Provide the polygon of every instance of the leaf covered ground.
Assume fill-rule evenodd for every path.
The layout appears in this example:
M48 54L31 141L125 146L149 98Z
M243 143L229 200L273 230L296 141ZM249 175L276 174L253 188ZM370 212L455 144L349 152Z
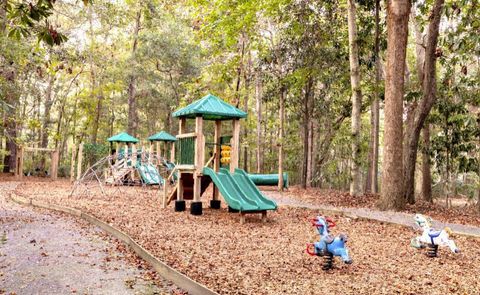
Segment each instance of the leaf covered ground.
M238 214L229 213L223 208L219 210L204 209L203 216L192 216L188 212L174 213L172 205L165 209L161 209L161 200L158 191L133 188L124 188L113 196L104 196L92 193L89 197L67 197L72 188L69 182L27 182L17 188L16 194L33 198L41 201L78 208L114 225L126 232L157 257L189 276L221 294L335 294L446 294L450 293L465 294L480 294L480 283L477 278L479 272L480 242L472 238L454 237L462 252L456 255L442 248L439 257L434 259L428 258L423 251L409 247L410 239L416 235L413 229L376 222L361 221L342 217L333 217L337 223L334 233L346 233L349 237L347 245L354 261L353 265L346 265L336 260L335 269L327 272L321 271L321 259L305 255L305 244L319 238L307 220L318 213L311 210L280 207L278 211L269 213L267 223L261 223L258 215L247 216L247 224L240 225Z
M313 205L329 205L337 207L346 207L369 208L374 209L379 198L379 195L371 194L367 194L363 196L353 197L347 192L335 190L312 188L304 189L296 186L291 188L287 194L290 198L295 198ZM415 213L422 213L444 222L455 223L467 225L480 226L480 213L477 212L475 206L454 206L451 208L445 208L443 201L438 201L433 204L420 201L413 205L407 205L406 212Z

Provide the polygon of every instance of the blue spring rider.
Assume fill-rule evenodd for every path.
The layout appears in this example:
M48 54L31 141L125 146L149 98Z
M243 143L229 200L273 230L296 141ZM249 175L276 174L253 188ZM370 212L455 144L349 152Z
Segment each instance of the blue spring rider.
M322 216L318 216L315 218L311 219L312 226L315 226L320 236L320 241L313 243L308 243L306 251L309 255L314 256L320 256L324 258L324 263L322 267L323 270L330 270L333 266L333 259L335 255L341 257L342 261L347 264L351 264L352 261L345 246L347 239L346 235L342 234L335 237L329 234L329 229L337 225L330 218L326 218Z

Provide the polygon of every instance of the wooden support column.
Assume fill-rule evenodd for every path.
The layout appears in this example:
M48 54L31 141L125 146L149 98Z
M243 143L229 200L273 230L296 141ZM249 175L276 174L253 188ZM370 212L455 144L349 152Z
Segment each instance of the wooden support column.
M17 152L17 159L16 164L17 166L15 170L15 176L20 177L18 178L23 178L23 174L24 158L24 148L23 146L19 146Z
M179 134L184 134L186 131L186 118L182 118L184 117L180 118L179 123L179 130L178 134L181 135Z
M179 170L178 174L177 189L177 200L182 201L183 199L183 183L182 174Z
M239 144L240 136L240 123L239 119L234 119L233 122L233 135L231 145L231 150L230 173L234 173L235 169L238 168L239 158L239 148L240 142Z
M131 158L132 168L133 168L131 174L132 181L135 181L135 169L137 162L137 152L136 145L134 144L132 144L132 160Z
M154 142L150 141L149 149L149 153L148 157L149 161L147 162L151 163L154 163L153 159L154 151Z
M182 174L181 170L178 170L177 189L177 199L175 203L175 211L179 212L180 211L185 211L185 202L183 199L183 181ZM186 127L186 118L180 118L179 121L179 128L178 135L185 133Z
M202 204L200 199L201 195L201 185L202 175L204 163L204 146L203 123L203 117L197 115L196 120L195 131L196 135L195 142L195 170L193 175L194 179L193 196L193 201L191 204L191 214L196 215L202 215Z
M128 165L127 166L128 152L128 143L126 143L124 149L124 165L122 165L126 168Z
M71 154L71 158L70 175L70 181L73 182L75 178L75 160L76 146L74 143L72 146Z
M82 169L83 151L83 143L80 143L78 152L77 161L77 179L78 181L81 177L82 173Z
M161 156L160 146L160 142L158 140L156 143L156 155L158 160L160 160Z
M58 176L59 155L59 150L57 149L52 152L51 153L51 166L50 171L51 169L50 175L51 173L51 178L55 180Z
M173 141L169 143L171 144L171 146L170 161L170 162L175 163L175 142Z
M195 131L196 135L195 142L195 161L194 184L194 194L193 201L196 202L200 201L201 178L200 178L203 170L204 160L204 155L203 132L203 117L199 116L196 119L196 126Z
M215 122L214 143L214 153L213 168L215 172L219 172L220 166L221 147L220 145L221 129L221 125L222 121L218 120L216 121ZM218 194L219 194L218 188L214 185L213 194L213 200L218 200L219 198Z

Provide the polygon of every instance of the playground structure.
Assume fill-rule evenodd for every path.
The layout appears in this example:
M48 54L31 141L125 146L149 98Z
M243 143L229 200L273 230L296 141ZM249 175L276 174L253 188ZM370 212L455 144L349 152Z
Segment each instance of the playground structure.
M324 258L324 262L321 268L326 271L333 267L333 259L335 255L341 257L342 261L347 264L351 264L352 262L345 246L345 242L347 241L347 237L344 234L334 237L329 233L329 229L337 225L330 218L326 218L322 216L318 216L315 218L311 219L312 226L315 226L320 236L320 242L311 243L307 244L306 252L312 256L319 256ZM313 252L311 249L313 246Z
M76 191L80 191L82 195L90 195L94 194L95 188L99 188L100 192L104 195L108 195L111 193L118 193L123 186L140 186L142 187L156 185L160 188L164 183L164 177L174 165L166 159L166 154L165 149L169 144L173 154L174 147L173 143L176 139L171 135L163 131L149 137L149 148L142 147L137 148L139 140L124 132L118 134L109 138L110 146L110 154L89 167L82 173L83 144L79 146L77 166L77 179L70 195L73 195ZM115 189L109 191L105 186L115 187ZM72 153L72 164L71 171L74 171L73 165L74 157ZM164 146L162 151L161 146L162 141ZM116 143L116 149L113 148Z
M29 147L19 146L17 150L16 161L15 173L14 173L16 177L21 178L24 176L24 154L27 152L46 152L50 153L50 159L51 157L50 166L50 170L48 174L52 179L57 179L58 174L59 158L59 153L58 149L40 148Z
M175 150L176 165L171 174L167 179L166 183L170 183L173 177L177 178L176 185L168 191L165 184L164 197L164 204L167 205L175 198L175 211L184 211L186 207L185 200L192 200L189 211L193 215L202 215L202 206L201 197L210 183L214 184L212 199L209 206L214 209L220 209L219 192L229 206L229 212L239 212L241 222L245 222L245 213L262 213L262 220L266 221L267 210L275 210L277 207L276 203L266 198L258 189L245 171L238 169L240 134L240 119L245 118L247 114L215 96L209 94L204 97L175 112L172 116L179 119L179 128ZM214 121L213 152L209 160L205 162L206 145L204 131L204 121ZM222 121L232 121L232 136L221 136ZM187 134L187 119L195 119L195 131Z
M456 245L454 241L449 238L451 234L451 230L447 227L439 231L432 228L432 219L428 217L421 214L415 214L414 219L416 223L422 231L422 235L412 239L410 245L418 249L427 247L427 256L432 258L438 256L438 246L448 246L453 253L458 253L460 252Z

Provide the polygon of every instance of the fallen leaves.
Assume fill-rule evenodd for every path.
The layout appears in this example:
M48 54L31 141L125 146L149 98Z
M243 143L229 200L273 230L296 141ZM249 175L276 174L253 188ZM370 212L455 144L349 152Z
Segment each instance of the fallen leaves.
M453 292L464 294L480 294L480 283L477 279L479 269L477 263L480 258L480 246L477 240L458 236L456 242L464 252L457 256L442 247L440 257L433 259L427 258L424 251L409 247L410 240L416 233L409 229L384 223L333 217L337 224L333 234L346 233L349 238L347 246L354 261L353 265L345 265L336 257L333 270L326 272L321 270L321 259L305 255L305 244L311 240L314 232L307 220L318 213L312 210L279 208L277 212L269 212L267 224L262 223L258 215L248 215L246 224L240 226L238 214L228 213L225 209L219 210L208 209L208 195L204 196L204 215L194 217L187 212L175 213L172 207L161 209L157 190L142 190L138 188L122 188L122 192L109 198L94 194L87 198L67 197L71 188L69 183L60 181L48 186L29 182L18 188L18 192L41 201L81 209L125 231L155 256L197 281L222 294L322 294L327 290L332 294L445 294ZM347 194L342 194L336 202L333 193L321 200L350 204ZM148 265L133 254L127 254L128 259L134 261L139 267L147 269ZM355 202L358 206L373 203L375 197L368 196ZM126 251L124 244L117 244L117 249Z

